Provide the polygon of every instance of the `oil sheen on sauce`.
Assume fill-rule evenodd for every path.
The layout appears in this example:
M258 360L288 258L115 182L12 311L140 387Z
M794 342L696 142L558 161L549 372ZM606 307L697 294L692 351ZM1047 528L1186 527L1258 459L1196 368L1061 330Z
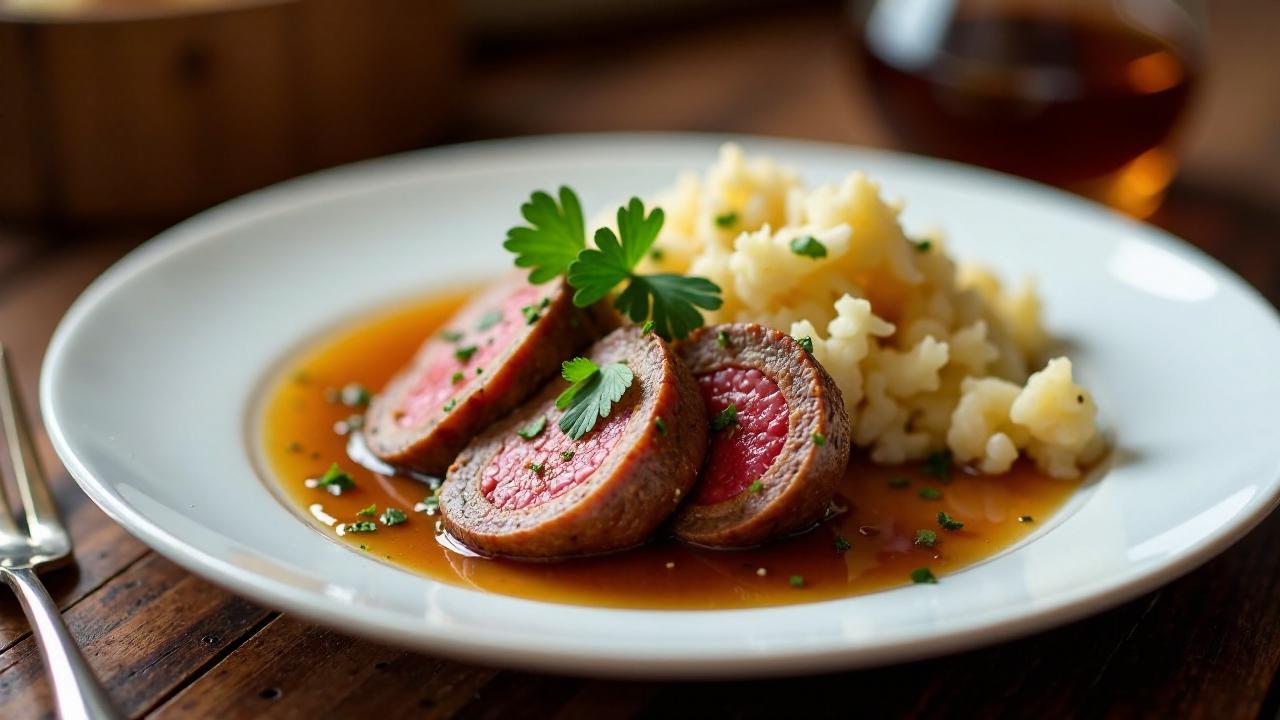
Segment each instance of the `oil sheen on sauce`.
M1047 520L1079 485L1047 478L1021 460L1006 476L971 476L957 469L946 483L921 466L880 467L856 452L840 488L839 501L847 510L811 532L752 550L719 551L688 547L666 538L620 554L554 563L529 563L464 556L447 549L436 538L437 517L415 509L431 491L424 483L410 478L376 475L348 459L341 425L360 410L345 406L338 397L340 388L354 381L375 392L410 358L424 338L437 330L468 297L463 291L437 296L358 320L291 357L267 391L261 418L261 440L268 478L280 498L320 532L366 556L450 584L530 599L593 606L666 609L724 609L792 604L851 596L911 583L911 571L926 567L945 584L945 574L978 562L1017 542ZM408 521L367 533L338 534L323 518L342 523L373 519L356 513L371 505L405 510ZM320 476L335 461L356 480L356 487L338 496L306 485L305 479ZM939 510L965 523L962 530L948 531L938 526ZM937 533L934 547L915 544L918 529Z

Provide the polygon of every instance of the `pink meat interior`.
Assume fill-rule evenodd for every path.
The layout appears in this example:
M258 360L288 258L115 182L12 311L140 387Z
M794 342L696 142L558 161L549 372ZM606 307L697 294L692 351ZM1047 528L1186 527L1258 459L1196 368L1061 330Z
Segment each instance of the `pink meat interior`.
M442 336L430 341L434 344L430 357L421 375L405 396L396 421L403 427L415 426L434 415L445 413L444 407L452 399L460 397L473 385L484 380L484 373L492 371L488 364L506 351L509 346L523 335L522 331L529 326L521 308L540 302L547 290L530 285L521 285L515 292L491 307L478 306L451 321L450 325L442 329ZM464 360L457 352L475 347L474 352ZM455 341L442 337L447 333L457 333L462 336Z
M789 414L786 402L775 382L757 369L729 366L697 377L709 421L731 404L735 406L737 423L722 430L712 432L711 443L700 481L693 498L694 504L709 505L731 499L745 490L768 470L780 453L789 430Z
M625 430L632 408L616 406L608 418L599 420L593 430L576 441L561 431L556 424L561 416L552 403L548 403L543 416L548 420L540 435L527 440L514 433L504 440L503 447L484 471L481 480L481 491L492 504L501 509L514 510L536 506L560 495L589 478L593 472L603 464Z

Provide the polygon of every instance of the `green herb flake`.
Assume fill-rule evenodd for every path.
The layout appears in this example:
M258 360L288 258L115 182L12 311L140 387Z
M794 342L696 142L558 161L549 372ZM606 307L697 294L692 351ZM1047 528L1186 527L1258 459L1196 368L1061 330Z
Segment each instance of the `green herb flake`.
M371 504L363 508L356 513L356 514L360 516L369 516L371 517L377 515L377 508L376 504Z
M384 526L394 526L406 522L407 516L403 510L392 507L387 507L378 519Z
M475 369L475 373L477 376L482 375L484 371L483 367L476 367Z
M545 464L538 462L531 462L526 465L526 468L536 474L541 475L545 470Z
M567 461L571 460L574 456L574 451L564 451L560 453L560 456L563 461Z
M632 370L622 363L612 363L601 368L587 358L578 357L562 363L562 377L572 384L557 398L556 407L564 411L558 423L559 429L573 439L577 440L594 428L599 419L607 417L612 409L632 383L634 376Z
M480 317L475 326L476 331L483 332L488 330L496 326L502 321L503 317L501 310L495 309L486 312Z
M461 371L457 371L452 374L451 379L451 384L458 384L464 380L465 376Z
M607 227L595 232L595 247L582 250L568 267L567 281L575 290L572 302L579 307L587 307L609 295L620 283L627 282L614 301L614 307L635 324L652 318L656 333L667 340L680 339L705 322L699 309L716 310L722 305L719 286L705 278L668 273L638 274L633 271L652 246L664 221L663 209L657 207L647 214L640 198L634 198L617 212L618 233Z
M849 551L852 547L850 542L841 534L836 534L834 537L834 547L837 554L843 554Z
M1018 522L1023 523L1034 523L1034 518L1029 515L1018 516Z
M737 224L738 220L738 214L734 211L730 211L717 215L714 220L715 224L721 228L730 228Z
M802 588L805 584L805 578L801 575L791 575L789 579L789 586L796 588Z
M662 250L658 248L655 248L650 251L649 255L651 259L655 262L661 262L664 256L664 254Z
M351 382L345 385L340 392L340 398L343 404L352 407L363 407L368 405L372 397L372 395L366 387L358 383Z
M728 332L724 330L721 330L717 332L716 340L719 347L724 348L728 348L730 344L730 338Z
M569 187L560 187L559 202L546 192L536 190L521 208L521 214L529 225L510 228L502 247L516 255L515 266L532 269L529 278L530 283L541 284L564 274L585 247L585 229L582 210L578 197Z
M359 547L362 551L366 551L370 550L368 546L364 544L360 544Z
M917 529L914 541L915 545L927 547L935 547L937 540L937 535L935 531L927 529Z
M731 403L714 416L710 423L710 428L714 431L720 431L738 423L736 405Z
M655 419L655 426L661 434L666 435L667 433L667 426L665 420L660 416Z
M790 245L791 252L796 255L807 257L814 259L819 259L827 256L827 250L824 244L811 235L805 235L791 240Z
M814 349L812 338L809 336L803 336L795 339L797 342L807 353L812 354Z
M550 305L550 298L544 297L540 303L525 306L520 309L528 325L532 325L536 323L538 319L542 316L542 312Z
M451 398L442 405L442 410L445 412L450 412L457 407L457 398Z
M951 451L945 449L931 453L926 459L923 469L925 473L937 479L944 484L950 482L952 478L952 461L953 459Z
M760 494L763 489L763 482L759 479L755 479L748 487L748 491L753 494Z
M459 362L464 363L468 362L477 351L478 347L474 345L469 345L456 348L453 355Z
M915 250L922 253L928 252L932 246L932 241L927 239L925 240L917 241L913 241L912 244Z
M826 444L827 440L824 434L814 431L816 432L811 433L811 439L814 444L818 446L823 446Z
M374 532L378 529L376 523L370 520L366 520L353 523L346 523L343 528L344 534L361 533L367 533Z
M542 433L546 424L546 416L540 416L516 430L516 434L520 437L526 440L530 440L536 437Z
M339 495L348 490L354 488L356 484L353 478L339 467L335 461L330 467L316 482L316 487L326 489L334 495Z
M440 501L438 493L434 493L425 497L414 509L419 512L424 512L429 515L434 515L438 512Z
M642 336L647 336L653 331L654 327L654 320L648 320L643 324L641 332Z
M889 487L896 489L902 489L909 486L909 481L906 477L894 475L887 480Z
M938 580L927 566L911 570L910 577L911 581L915 584L937 584Z
M464 336L463 332L446 329L439 332L439 337L451 343L455 343L461 340Z
M944 511L939 511L937 515L937 522L944 530L954 531L962 529L965 524L961 521L957 520Z
M926 486L919 489L918 494L920 498L927 500L938 500L942 497L942 492L935 488Z

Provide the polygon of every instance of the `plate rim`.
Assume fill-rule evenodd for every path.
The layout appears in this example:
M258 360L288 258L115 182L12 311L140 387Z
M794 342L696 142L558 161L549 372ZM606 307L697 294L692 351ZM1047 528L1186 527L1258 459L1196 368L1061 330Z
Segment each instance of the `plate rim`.
M948 161L852 145L756 135L709 133L579 133L478 141L393 155L311 173L235 198L189 218L145 242L112 265L80 294L57 326L44 357L39 384L40 407L52 445L71 476L90 499L114 521L153 550L191 572L233 592L350 633L396 645L474 662L492 662L495 652L502 652L504 665L542 671L556 670L596 676L646 678L693 678L775 676L894 663L985 646L1062 624L1108 609L1180 577L1219 554L1246 535L1280 505L1280 466L1272 470L1270 497L1179 553L1116 582L1086 585L1039 602L1036 608L1019 616L973 619L962 628L912 633L867 645L848 643L839 647L770 649L768 655L674 663L661 653L641 657L602 653L586 657L570 655L563 649L518 648L473 637L463 640L423 622L411 636L382 617L380 608L361 608L366 617L347 614L284 581L262 574L250 574L160 528L93 474L79 458L54 408L56 392L52 380L65 360L68 343L90 312L117 288L162 260L225 230L321 202L332 193L341 196L369 193L407 181L398 172L475 150L494 152L524 146L584 143L762 142L857 153L969 173L983 174L1075 205L1077 211L1109 215L1111 220L1147 228L1147 240L1213 271L1217 279L1229 281L1280 328L1280 312L1252 285L1203 250L1160 229L1119 215L1088 200L1024 179ZM350 180L372 169L374 176L353 184ZM612 610L621 613L666 613L672 611Z

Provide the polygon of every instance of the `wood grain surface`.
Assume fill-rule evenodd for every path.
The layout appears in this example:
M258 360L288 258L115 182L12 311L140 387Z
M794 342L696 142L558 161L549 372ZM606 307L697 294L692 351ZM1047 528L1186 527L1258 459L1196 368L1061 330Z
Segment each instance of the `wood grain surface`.
M1036 636L940 659L872 670L770 681L699 683L635 683L540 675L467 665L374 644L254 605L183 571L131 538L85 498L61 469L42 435L40 449L76 541L76 565L45 578L94 668L127 714L168 718L454 717L654 718L679 717L1134 717L1273 718L1280 709L1280 516L1273 517L1235 546L1201 568L1149 595L1081 622ZM513 50L490 48L473 60L469 92L458 101L466 121L456 140L544 132L615 129L665 129L760 132L875 144L885 141L843 60L839 24L828 9L816 8L779 16L758 13L700 24L655 38ZM58 318L93 277L148 235L145 231L37 241L0 230L0 339L13 349L28 407L34 407L39 362ZM1275 302L1280 301L1280 214L1263 199L1280 197L1280 188L1254 187L1244 193L1220 163L1193 161L1155 220L1225 261ZM51 717L47 683L27 626L12 597L0 595L0 719ZM1236 166L1242 176L1265 177L1267 171ZM759 102L760 87L770 87L771 102ZM1199 147L1201 158L1215 158L1211 147Z

